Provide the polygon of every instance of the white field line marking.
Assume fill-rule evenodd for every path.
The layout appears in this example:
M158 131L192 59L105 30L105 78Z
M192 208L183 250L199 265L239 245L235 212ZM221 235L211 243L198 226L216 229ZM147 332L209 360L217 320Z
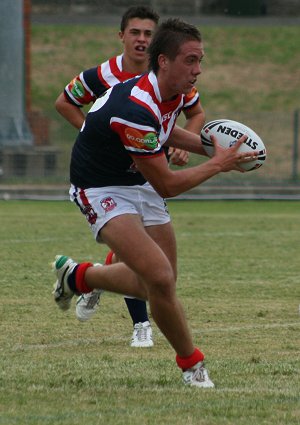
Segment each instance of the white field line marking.
M235 231L233 232L230 230L226 231L222 231L208 232L207 231L201 232L201 238L202 240L207 237L212 237L215 239L219 237L227 236L238 237L253 236L257 236L257 230L249 231ZM266 235L266 236L273 235L280 233L280 235L287 235L287 236L291 234L290 230L284 231L286 230L281 230L279 231L275 229L273 230L267 230L265 231L263 230L259 232L259 236ZM178 238L185 238L189 237L195 233L192 232L181 232L183 233L178 233L177 239ZM300 232L296 232L296 233L300 233Z
M82 338L74 340L65 340L60 342L45 344L16 344L12 349L16 351L22 350L41 349L47 349L72 346L89 345L101 345L104 339L105 342L112 341L114 342L119 341L129 341L129 338L113 336L114 337L101 337L100 335L98 339L93 339L89 338L85 339Z
M223 333L232 332L237 332L249 330L264 329L285 328L292 326L300 326L300 319L298 322L286 323L276 323L268 324L254 325L238 326L234 326L218 328L209 328L202 331L200 330L193 330L193 333L197 334L202 333L208 333L219 332Z
M101 345L103 341L107 342L112 341L114 342L119 341L121 342L129 340L127 337L111 336L107 336L107 337L99 335L99 339L84 339L82 338L74 340L70 340L47 344L20 344L14 345L13 350L16 351L23 350L48 349L60 347L77 346L87 344L97 344ZM268 325L253 325L237 327L217 328L213 328L202 331L196 330L191 331L194 334L203 334L215 332L219 332L223 334L233 332L241 332L249 330L261 329L265 329L286 328L292 326L300 327L300 320L299 322L283 323L276 323ZM155 338L159 337L164 338L162 334L159 330L155 330Z
M43 243L54 242L59 240L63 242L74 241L74 237L68 237L63 239L59 239L56 237L50 238L52 237L44 237L46 238L42 238L28 239L27 238L21 239L12 239L3 241L3 245L12 244L18 244L23 243L21 244L34 243Z

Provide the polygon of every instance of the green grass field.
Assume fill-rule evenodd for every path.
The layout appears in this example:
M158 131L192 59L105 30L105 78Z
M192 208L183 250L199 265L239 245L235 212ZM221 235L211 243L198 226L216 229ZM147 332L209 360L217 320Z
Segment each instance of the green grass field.
M254 425L295 425L300 423L300 347L299 340L300 320L298 308L300 302L299 271L300 214L298 202L249 201L239 202L169 202L178 241L179 270L178 293L183 302L195 341L206 354L206 363L217 388L210 390L202 390L183 387L181 374L174 361L174 353L154 324L154 347L150 349L131 349L129 345L132 329L122 296L104 293L99 312L90 323L81 324L76 320L73 307L67 314L59 311L52 299L52 285L55 279L49 265L57 252L70 255L77 260L102 261L107 251L105 246L96 245L83 218L71 203L61 202L2 201L0 205L1 281L0 313L1 317L0 424L45 425L96 425L100 424L129 425Z

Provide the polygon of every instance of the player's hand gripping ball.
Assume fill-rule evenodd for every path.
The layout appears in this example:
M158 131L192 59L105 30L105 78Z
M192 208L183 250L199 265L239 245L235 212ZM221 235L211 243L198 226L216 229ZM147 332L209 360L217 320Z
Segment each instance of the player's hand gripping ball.
M245 152L258 151L258 155L257 159L246 163L239 164L240 167L247 171L254 170L262 166L266 159L266 149L264 144L260 137L249 127L239 122L227 119L221 119L208 122L203 128L201 132L201 139L203 147L209 157L214 156L214 147L210 137L212 134L216 137L218 144L225 148L228 148L244 135L248 136L247 140L243 143L239 149L239 152Z

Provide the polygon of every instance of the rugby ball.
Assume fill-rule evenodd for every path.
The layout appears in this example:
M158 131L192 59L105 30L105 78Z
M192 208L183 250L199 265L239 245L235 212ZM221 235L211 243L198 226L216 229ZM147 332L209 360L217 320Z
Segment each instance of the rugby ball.
M240 167L247 171L249 171L257 169L263 165L266 159L266 149L264 144L260 137L249 127L239 122L227 119L221 119L208 122L201 131L201 141L204 149L209 157L214 156L214 148L210 136L214 135L221 146L225 148L228 148L234 144L238 139L244 135L248 136L247 140L243 143L239 149L240 152L245 152L258 151L258 155L257 159L250 162L238 164Z

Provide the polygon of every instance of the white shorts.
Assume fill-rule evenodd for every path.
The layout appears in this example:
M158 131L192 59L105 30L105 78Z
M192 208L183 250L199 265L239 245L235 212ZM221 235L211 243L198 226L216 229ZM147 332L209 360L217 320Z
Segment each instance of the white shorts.
M142 186L138 185L134 186L113 186L96 188L82 189L71 185L69 193L71 201L75 203L79 207L82 214L85 215L96 241L102 242L99 232L106 223L113 218L125 214L139 214L145 227L164 224L170 222L170 217L165 200L161 198L149 183L146 183Z

